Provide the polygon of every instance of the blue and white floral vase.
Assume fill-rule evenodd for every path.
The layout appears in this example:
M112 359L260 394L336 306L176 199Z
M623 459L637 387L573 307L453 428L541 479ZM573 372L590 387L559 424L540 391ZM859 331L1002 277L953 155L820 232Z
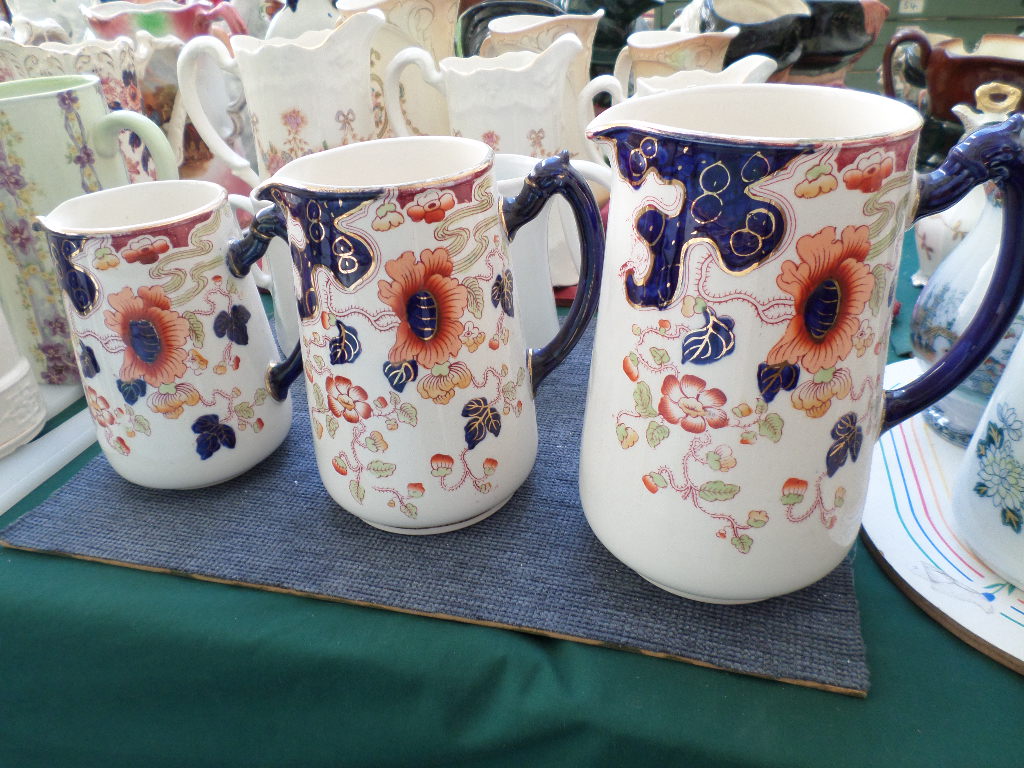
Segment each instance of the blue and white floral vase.
M1024 345L1018 344L1008 362L1005 371L983 414L971 441L954 486L953 513L957 529L971 548L990 568L1013 584L1024 587L1024 463Z
M911 320L911 340L914 354L925 370L944 357L974 317L990 281L999 251L1002 229L1003 205L1002 195L994 184L985 184L985 203L977 224L950 253L931 276L915 304ZM983 363L953 392L928 409L925 414L926 422L944 437L960 445L967 445L1024 329L1024 313L1020 313ZM991 88L979 88L978 111L960 104L955 108L969 133L985 125L1003 121L1007 109L1015 109L1022 92L1004 85L999 91L1004 97L999 103L993 103ZM1003 93L1004 89L1015 93Z

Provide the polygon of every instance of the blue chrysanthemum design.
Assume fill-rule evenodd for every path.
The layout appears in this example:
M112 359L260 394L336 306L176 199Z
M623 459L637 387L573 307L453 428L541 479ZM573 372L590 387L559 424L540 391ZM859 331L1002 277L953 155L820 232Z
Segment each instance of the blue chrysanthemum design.
M229 425L222 423L216 414L209 414L199 417L192 425L192 430L196 435L196 451L203 460L208 459L222 447L229 448L234 448L236 444L235 430Z
M407 360L397 363L392 363L386 360L383 365L383 372L391 387L397 392L401 393L404 389L406 384L417 379L418 373L418 365L415 360Z
M92 348L80 341L79 344L79 362L82 375L86 378L93 378L101 371L95 354Z
M826 467L828 477L832 477L846 462L848 457L851 461L857 461L863 442L863 431L858 422L856 413L850 412L841 417L832 428L830 435L834 441L826 454Z
M718 316L711 308L706 308L703 313L705 325L685 336L682 343L682 363L710 364L732 353L735 347L736 337L734 330L735 320L728 316Z
M338 336L330 340L328 345L330 362L335 365L339 365L353 362L361 355L362 348L356 329L345 324L341 320L336 320L336 326L338 330Z
M495 436L499 435L501 427L501 417L497 409L490 405L486 398L472 398L462 409L461 415L468 419L464 427L465 438L469 449L476 447L486 436L488 432Z
M497 307L500 305L504 313L510 317L514 316L513 289L513 277L510 270L505 270L499 273L491 287L491 299L493 307Z
M798 366L785 363L774 365L770 365L766 363L760 363L757 369L757 378L758 388L765 402L771 403L780 391L792 391L799 384L800 370Z
M246 345L248 341L247 324L251 316L250 311L244 306L240 304L235 304L227 311L221 311L214 320L213 327L215 335L219 338L227 337L231 341L240 345Z
M145 379L139 378L127 382L117 378L115 383L119 391L128 405L133 405L142 397L146 394L147 386Z

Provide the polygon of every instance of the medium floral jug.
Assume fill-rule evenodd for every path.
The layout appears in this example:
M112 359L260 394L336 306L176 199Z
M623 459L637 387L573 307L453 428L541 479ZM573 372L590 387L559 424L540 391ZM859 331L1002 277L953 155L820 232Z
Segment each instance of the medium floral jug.
M595 118L587 133L611 150L617 175L611 193L606 261L580 456L580 497L591 528L609 550L643 577L674 593L710 602L751 602L805 587L829 573L847 554L859 530L873 443L886 430L945 395L981 361L1010 324L1024 295L1024 247L1020 235L1020 201L1024 183L1023 116L969 135L935 174L915 178L913 167L922 118L905 104L864 93L811 86L758 84L705 87L626 101ZM1004 249L976 319L941 365L896 392L881 389L902 237L911 219L945 207L988 178L1002 187L1006 200Z
M575 344L594 310L603 238L596 204L584 180L571 168L566 153L538 164L515 198L497 195L492 152L483 142L451 137L407 137L352 144L292 161L255 191L274 206L258 213L247 238L235 245L237 273L261 255L272 237L286 238L291 247L301 325L301 349L317 465L326 489L338 503L370 525L398 533L440 533L472 524L499 509L529 475L538 448L533 391ZM581 285L572 309L557 335L542 348L528 349L520 321L524 305L510 265L508 242L556 194L566 196L577 215L583 250Z

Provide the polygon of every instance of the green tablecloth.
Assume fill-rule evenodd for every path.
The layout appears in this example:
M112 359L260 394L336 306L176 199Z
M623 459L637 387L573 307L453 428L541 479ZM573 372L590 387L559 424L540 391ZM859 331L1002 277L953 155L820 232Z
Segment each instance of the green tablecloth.
M129 766L217 766L556 765L943 766L1019 766L1024 764L1015 731L1024 703L1024 680L958 640L912 605L859 546L854 565L873 682L869 697L861 700L634 654L509 632L9 550L0 550L0 767ZM3 525L36 504L97 452L95 446L1 519ZM904 274L900 290L906 323L914 297Z

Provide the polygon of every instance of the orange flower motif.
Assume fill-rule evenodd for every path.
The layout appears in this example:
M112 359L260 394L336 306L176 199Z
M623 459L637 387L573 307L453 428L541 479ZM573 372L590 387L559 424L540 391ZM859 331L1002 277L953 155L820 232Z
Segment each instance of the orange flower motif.
M838 181L832 173L832 167L827 164L821 164L813 167L807 171L804 180L797 184L794 190L797 197L811 199L835 190L838 186Z
M426 374L421 377L417 384L417 390L423 398L432 400L438 404L447 404L453 397L455 388L467 388L472 382L472 375L467 365L461 362L456 361L437 364Z
M797 478L790 477L783 484L780 500L783 504L790 505L794 505L800 503L803 499L808 487L807 481Z
M186 383L179 383L161 386L158 391L149 396L148 403L151 410L171 419L177 419L183 414L185 405L193 406L199 403L200 395L198 391L193 385Z
M451 276L453 267L447 248L422 250L419 262L412 251L405 252L398 258L387 263L385 268L392 281L382 280L378 282L378 294L381 301L389 306L399 318L400 324L396 332L396 340L389 353L389 358L392 363L415 359L421 367L430 368L455 356L461 348L464 327L460 319L468 306L468 292L465 286Z
M139 263L145 265L151 265L157 261L160 256L172 248L169 240L163 236L156 238L149 236L141 236L132 241L126 249L120 253L126 263Z
M848 169L843 175L843 180L847 189L870 193L878 191L887 177L891 175L894 169L894 161L892 156L879 150L859 156L854 167Z
M443 220L447 212L455 206L456 200L454 194L448 190L439 191L435 189L430 189L415 196L411 205L406 208L406 213L413 222L425 221L429 223L435 223Z
M100 395L91 387L86 387L87 404L94 419L101 426L111 426L115 423L116 419L113 413L111 413L109 403L106 398Z
M186 371L186 354L184 346L189 337L189 326L185 318L171 310L171 303L161 287L143 285L136 296L128 287L108 297L113 311L104 311L104 321L107 327L119 335L126 347L119 376L124 382L142 378L151 386L158 387L183 376Z
M431 475L437 477L444 477L451 474L454 463L453 457L449 455L439 453L432 456L430 460L431 466Z
M354 386L348 378L341 376L328 376L325 389L327 394L328 406L332 414L351 423L356 423L361 419L367 419L371 414L371 408L367 401L368 395L362 387Z
M783 363L800 364L811 373L834 366L851 352L854 335L860 327L859 316L870 298L874 285L874 277L864 261L870 249L867 226L849 226L843 229L841 239L837 240L835 227L826 227L817 233L799 238L796 245L799 262L785 261L776 282L780 288L793 296L795 314L791 319L782 338L768 353L767 362L772 365Z
M794 407L804 411L810 418L818 418L827 414L833 399L843 399L850 393L852 386L852 377L849 370L845 368L837 368L827 381L819 381L815 378L800 385L791 396L791 401Z
M728 416L722 408L726 402L726 396L719 388L707 389L705 380L688 374L678 378L674 375L667 375L661 388L662 396L658 408L659 413L671 423L678 424L691 433L702 433L709 427L718 429L728 424Z
M492 475L496 470L498 466L498 461L493 458L486 458L483 463L483 470L486 475Z
M860 328L853 338L853 345L856 350L858 357L863 357L867 350L874 344L875 335L868 321L864 320L861 324Z

